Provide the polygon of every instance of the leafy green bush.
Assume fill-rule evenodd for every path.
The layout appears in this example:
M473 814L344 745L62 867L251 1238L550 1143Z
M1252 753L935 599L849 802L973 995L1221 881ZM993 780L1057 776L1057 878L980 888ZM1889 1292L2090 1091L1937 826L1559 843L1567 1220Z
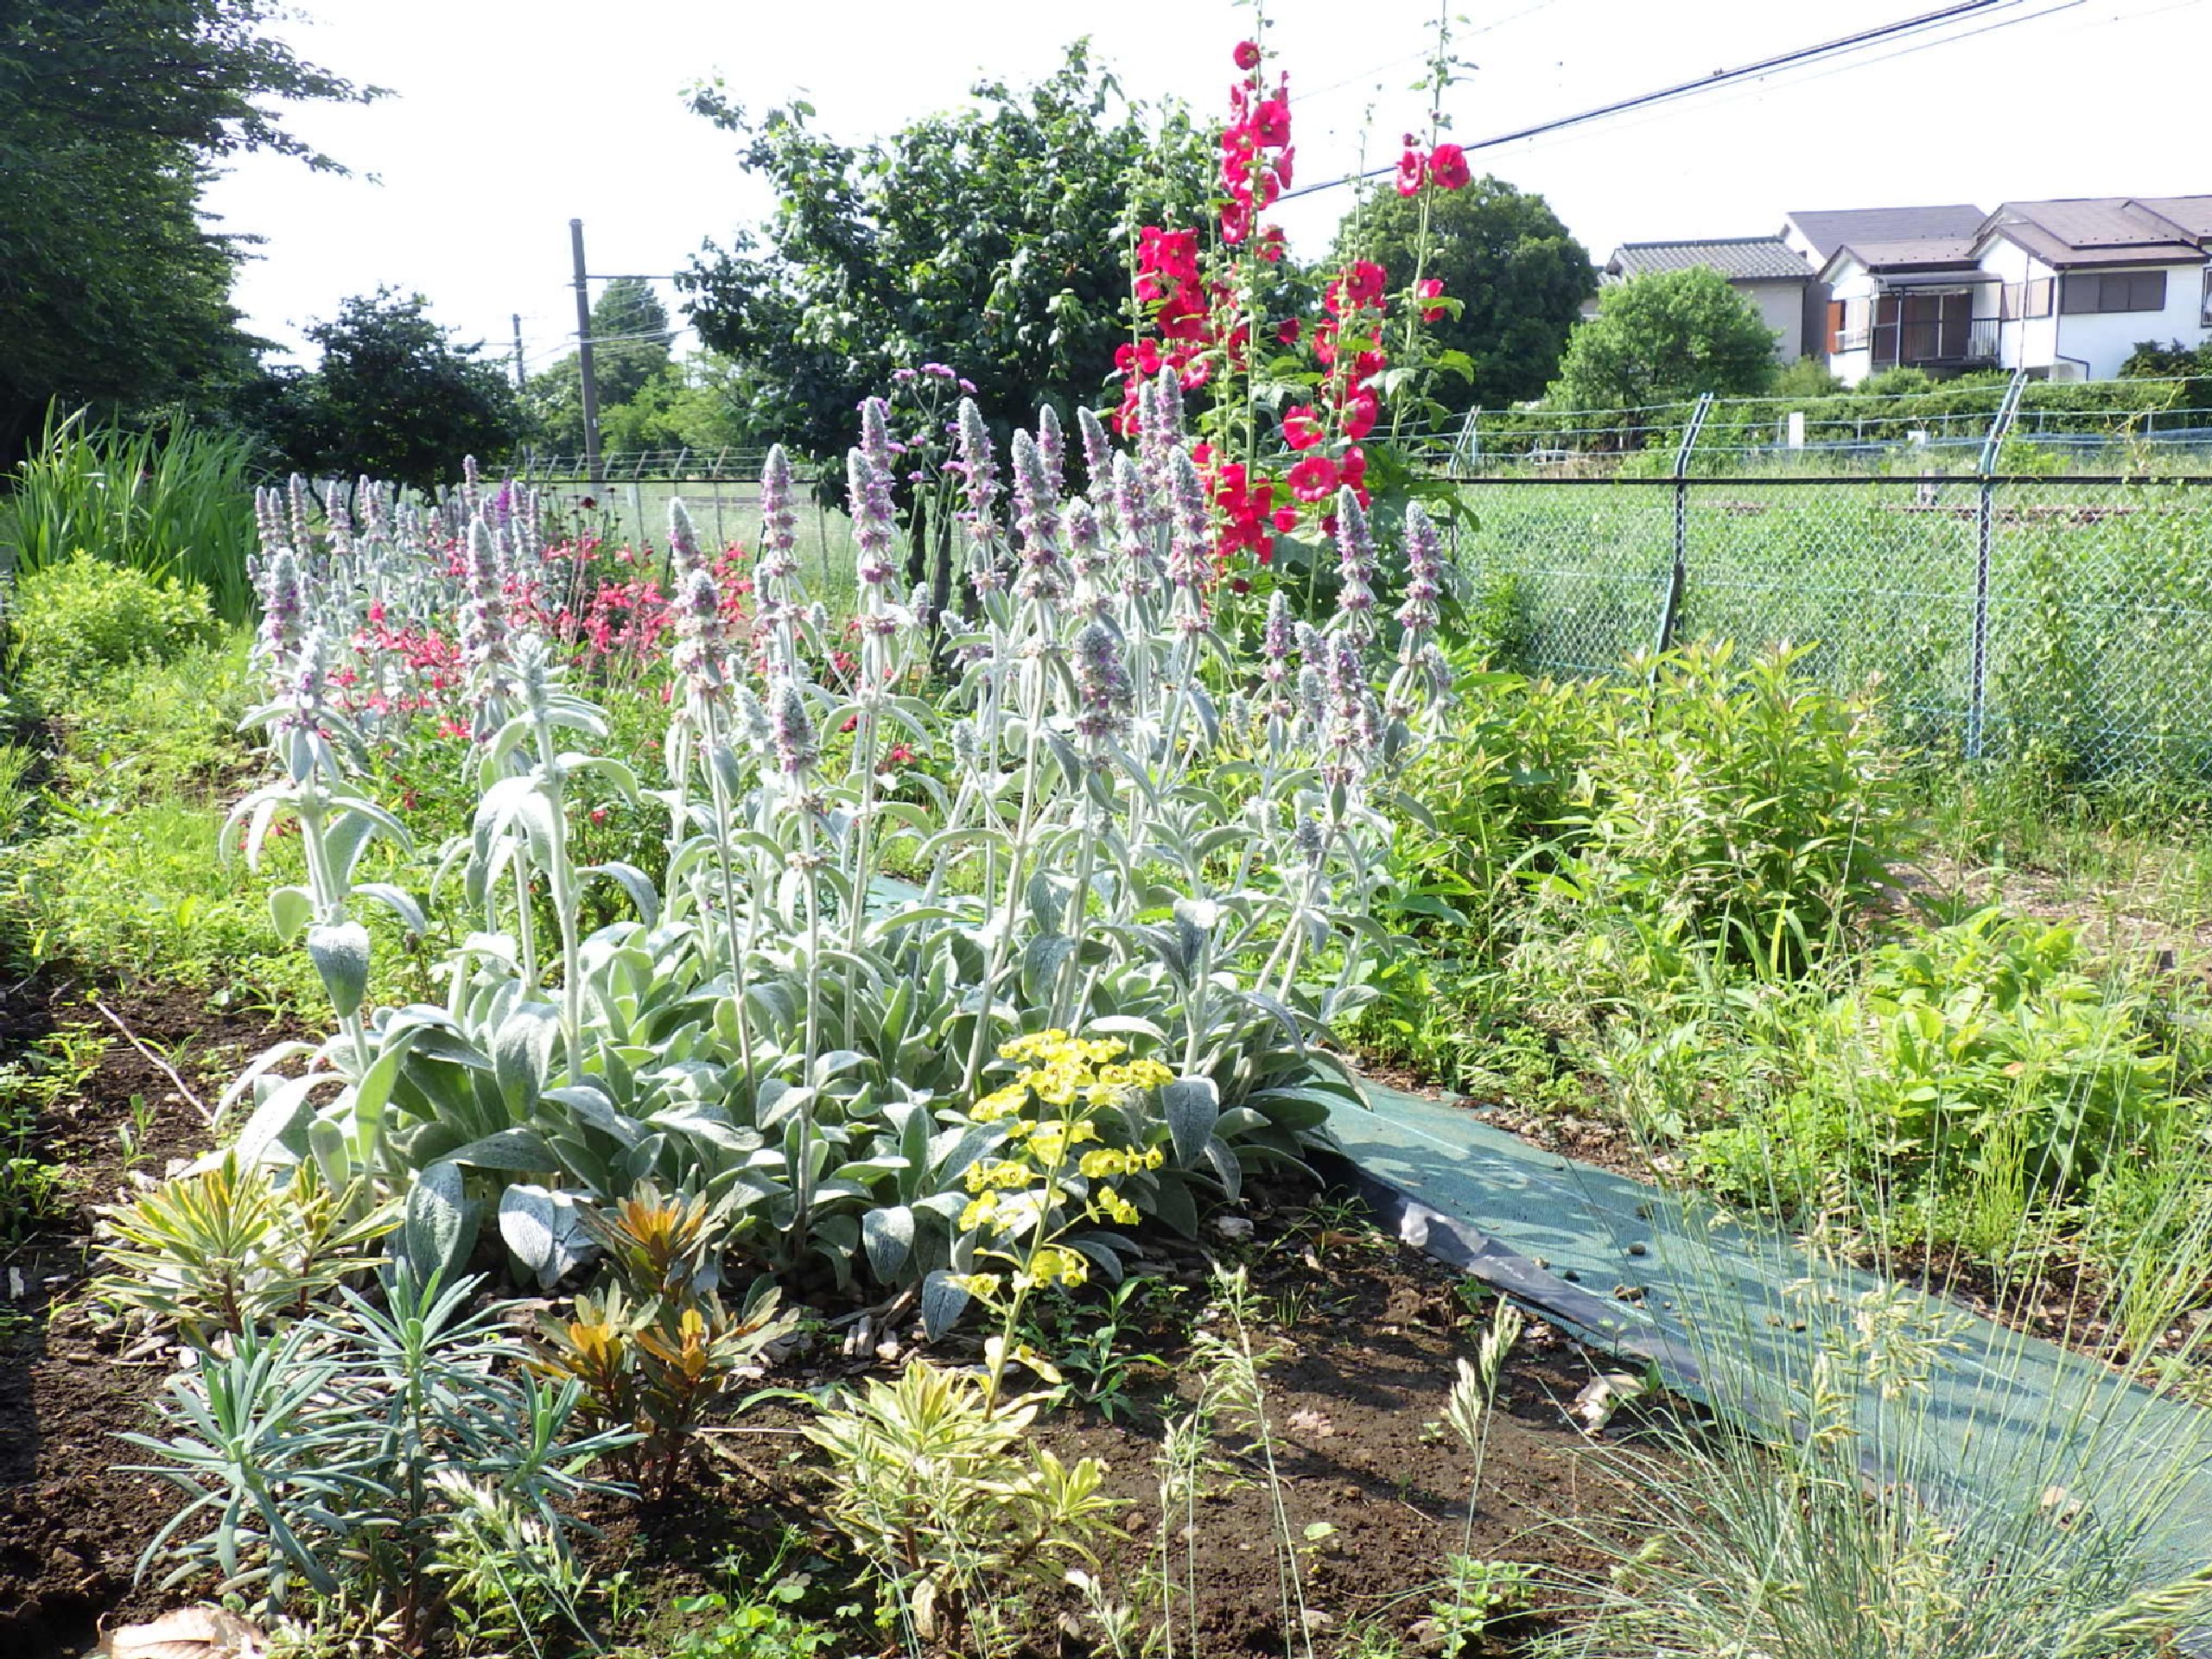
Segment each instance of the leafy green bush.
M104 671L136 664L170 662L196 645L212 642L217 631L203 591L180 582L108 563L81 550L69 557L26 575L18 588L14 626L15 662L28 689L41 701L85 685Z
M1778 976L1798 970L1886 886L1910 840L1897 759L1885 749L1875 703L1822 690L1794 672L1803 650L1773 650L1740 664L1727 645L1690 647L1640 664L1649 685L1608 687L1608 717L1573 791L1547 893L1575 903L1637 910L1696 942Z
M89 425L82 411L50 421L37 451L15 470L12 499L17 571L27 577L67 563L80 552L155 577L196 584L208 592L219 613L233 623L246 621L254 606L246 566L257 537L252 495L252 443L244 437L199 430L180 423L164 435Z
M2172 1059L2152 1042L2145 995L2093 978L2072 931L1988 908L1957 925L1916 932L1877 949L1860 982L1821 1013L1806 1035L1799 1078L1774 1110L1694 1136L1692 1165L1721 1188L1808 1203L1832 1173L1879 1179L1894 1190L1959 1193L1979 1188L2017 1192L2024 1204L2080 1198L2109 1166L2154 1153L2179 1108L2172 1091Z

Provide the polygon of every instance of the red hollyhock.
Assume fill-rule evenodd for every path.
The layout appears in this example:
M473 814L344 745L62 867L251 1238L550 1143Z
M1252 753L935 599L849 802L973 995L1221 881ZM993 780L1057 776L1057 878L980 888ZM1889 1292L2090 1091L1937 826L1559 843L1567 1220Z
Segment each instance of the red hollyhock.
M1455 143L1446 143L1436 145L1428 160L1428 170L1431 180L1440 188L1447 191L1457 191L1471 182L1471 173L1462 147Z
M1261 147L1269 149L1280 149L1290 144L1291 120L1287 98L1279 96L1262 101L1253 112L1252 130Z
M1402 154L1395 177L1395 189L1402 197L1411 197L1420 190L1426 166L1417 151L1408 148Z
M1249 40L1239 42L1234 48L1233 57L1236 67L1241 70L1249 71L1258 67L1262 56L1261 50L1255 42Z
M1261 258L1268 263L1278 263L1283 257L1285 248L1284 232L1280 226L1272 225L1262 227L1256 240L1255 250Z
M1309 454L1291 468L1287 479L1293 495L1297 500L1310 503L1324 500L1338 486L1339 473L1336 463L1325 456Z
M1376 304L1381 300L1387 279L1383 267L1371 261L1362 260L1353 264L1344 278L1344 293L1354 305L1363 307Z
M1425 276L1415 284L1416 298L1425 302L1440 298L1444 293L1444 285L1440 278ZM1424 322L1434 322L1446 316L1446 307L1424 305L1420 315Z
M1283 423L1283 438L1288 447L1296 451L1303 451L1315 448L1324 441L1324 433L1314 410L1310 405L1298 405L1287 411Z
M1293 532L1298 528L1300 515L1295 507L1286 506L1276 510L1272 516L1272 522L1278 531L1287 534Z
M1372 389L1362 386L1351 393L1343 404L1342 412L1345 436L1356 442L1363 439L1372 431L1379 415L1379 401Z
M1282 321L1276 329L1276 337L1279 342L1286 346L1295 346L1300 336L1300 321L1294 317Z

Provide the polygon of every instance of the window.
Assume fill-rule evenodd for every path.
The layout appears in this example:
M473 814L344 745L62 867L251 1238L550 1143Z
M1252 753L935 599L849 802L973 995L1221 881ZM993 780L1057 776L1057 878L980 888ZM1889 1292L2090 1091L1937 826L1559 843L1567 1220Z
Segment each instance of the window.
M2163 270L2145 271L2111 271L2091 274L2070 274L2064 278L2061 297L2062 312L2070 315L2163 311L2165 302L2166 273Z
M2006 321L2046 317L2051 314L2053 281L2047 277L2003 285L2000 293L2000 317Z

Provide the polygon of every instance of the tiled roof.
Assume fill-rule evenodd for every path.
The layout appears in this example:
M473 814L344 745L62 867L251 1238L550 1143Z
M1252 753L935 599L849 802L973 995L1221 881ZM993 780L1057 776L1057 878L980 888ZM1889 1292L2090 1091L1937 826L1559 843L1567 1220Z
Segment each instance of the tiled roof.
M2190 195L2187 196L2137 198L2140 205L2177 226L2190 235L2200 238L2212 238L2212 195Z
M1703 266L1717 269L1732 280L1764 280L1803 279L1811 275L1804 260L1777 236L1624 244L1617 249L1605 267L1607 273L1619 277Z
M1814 247L1815 260L1825 261L1840 246L1971 238L1980 229L1986 215L1976 205L1964 203L1935 206L1792 212L1786 219Z

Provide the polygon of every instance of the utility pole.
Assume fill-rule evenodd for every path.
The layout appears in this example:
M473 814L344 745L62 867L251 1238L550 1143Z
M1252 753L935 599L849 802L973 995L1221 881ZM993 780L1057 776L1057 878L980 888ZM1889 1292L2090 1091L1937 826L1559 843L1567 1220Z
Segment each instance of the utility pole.
M575 295L583 426L587 473L594 486L603 484L598 423L598 402L591 332L590 307L582 219L570 219L574 283Z
M512 352L515 387L518 392L524 391L525 386L525 375L524 346L519 314L511 314L513 335Z

